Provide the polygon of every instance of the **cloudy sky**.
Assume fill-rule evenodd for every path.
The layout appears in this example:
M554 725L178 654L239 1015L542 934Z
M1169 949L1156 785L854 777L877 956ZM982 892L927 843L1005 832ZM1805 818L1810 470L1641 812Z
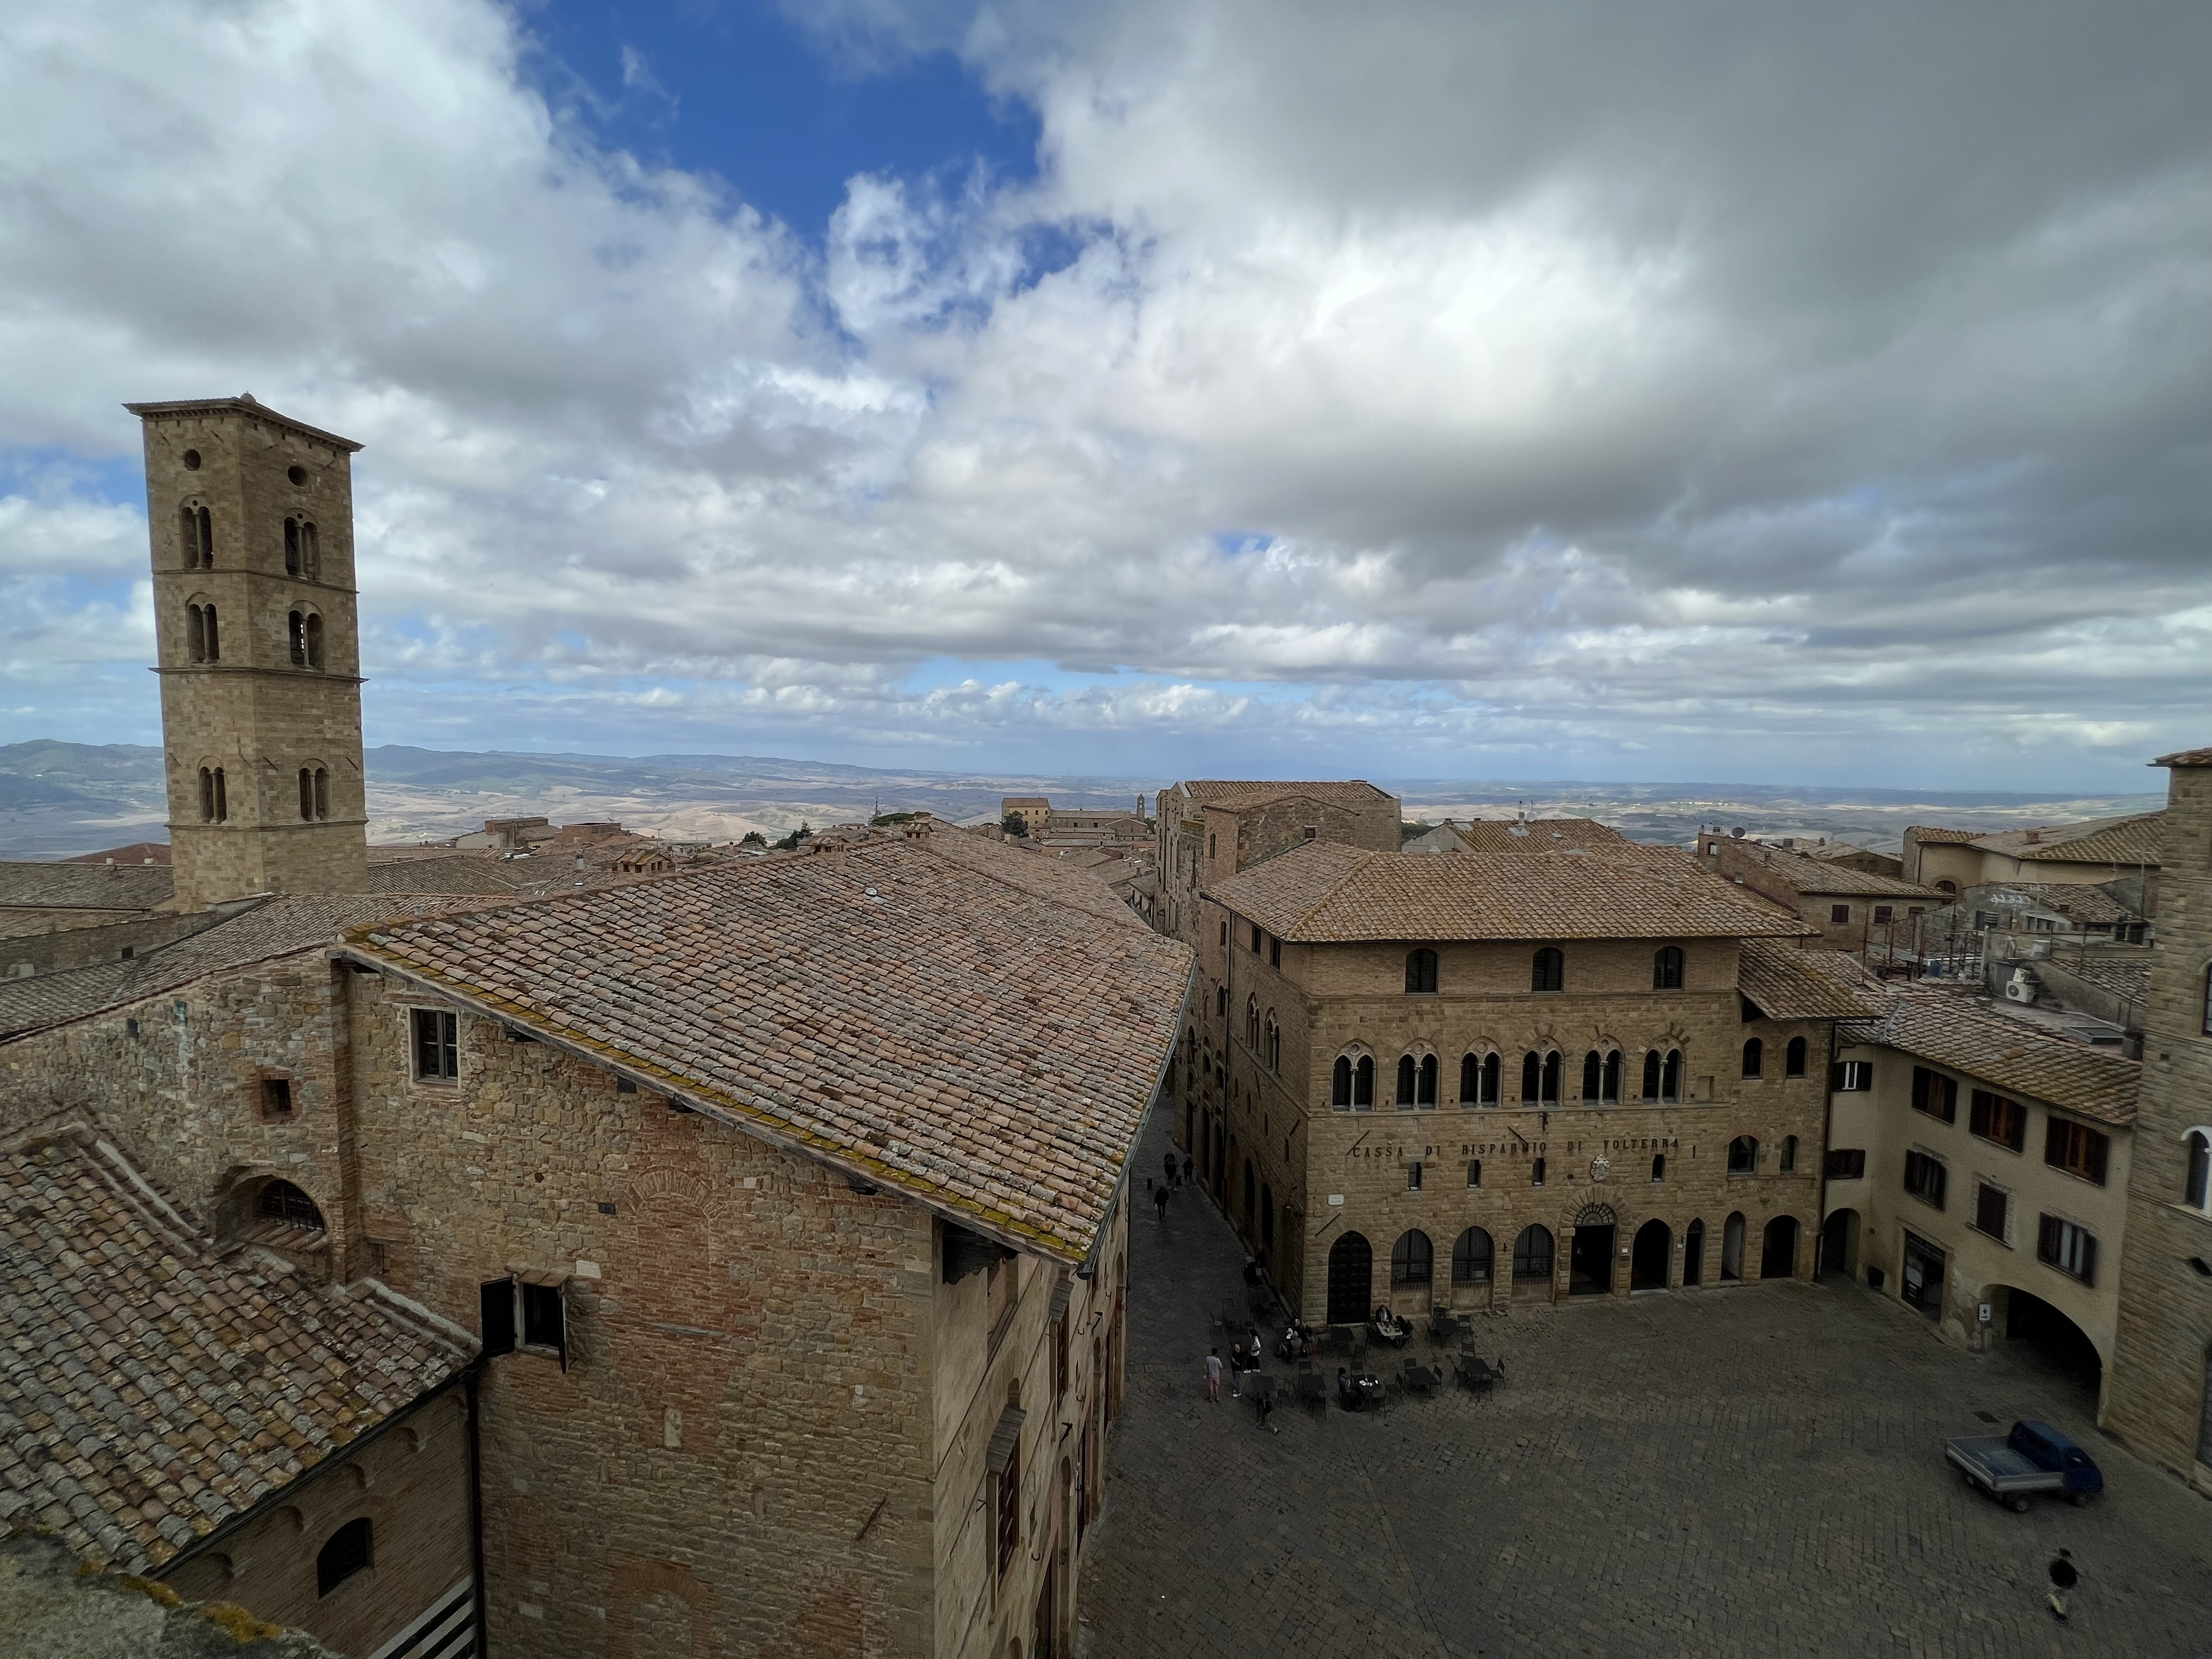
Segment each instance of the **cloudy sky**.
M1815 782L2026 789L2154 787L2145 757L2212 738L2212 17L2207 6L1526 4L830 0L501 6L488 0L21 0L0 12L0 735L150 741L158 732L134 400L240 392L355 438L369 741L460 747L763 753L947 769Z

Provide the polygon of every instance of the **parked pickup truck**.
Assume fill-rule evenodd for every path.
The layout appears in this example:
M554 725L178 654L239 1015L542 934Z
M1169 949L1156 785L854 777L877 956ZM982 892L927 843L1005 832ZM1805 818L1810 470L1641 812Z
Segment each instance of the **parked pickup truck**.
M2016 1420L2008 1437L1960 1437L1945 1442L1946 1458L1969 1483L2021 1513L2029 1508L2031 1492L2063 1492L2078 1506L2103 1489L2103 1477L2095 1462L2077 1444L2045 1423Z

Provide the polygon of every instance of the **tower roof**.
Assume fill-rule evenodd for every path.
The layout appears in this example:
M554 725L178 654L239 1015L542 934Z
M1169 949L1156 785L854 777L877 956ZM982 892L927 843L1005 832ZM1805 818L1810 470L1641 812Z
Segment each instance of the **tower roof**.
M124 408L143 419L188 415L238 414L264 420L351 453L359 453L363 445L279 413L258 402L249 392L233 398L125 404Z

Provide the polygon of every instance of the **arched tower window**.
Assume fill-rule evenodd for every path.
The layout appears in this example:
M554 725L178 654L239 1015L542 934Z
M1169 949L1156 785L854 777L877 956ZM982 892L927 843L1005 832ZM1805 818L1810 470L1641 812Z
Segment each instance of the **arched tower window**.
M1670 1049L1666 1055L1662 1075L1662 1099L1670 1102L1679 1100L1680 1094L1682 1057L1679 1049Z
M294 666L307 666L305 622L304 613L297 609L289 613L288 626L289 659Z
M1332 1069L1332 1105L1334 1109L1349 1110L1352 1105L1352 1063L1349 1056L1338 1056Z
M1785 1078L1802 1078L1807 1075L1807 1042L1802 1036L1790 1038L1785 1051Z
M300 523L296 519L288 517L283 523L283 540L284 568L287 574L296 577L301 574Z
M216 607L210 603L201 607L202 631L204 654L200 660L216 662L221 659L219 625Z
M311 669L320 670L324 665L324 623L319 615L310 612L307 617L304 631L306 665Z
M218 823L227 821L227 792L223 769L202 767L199 776L202 822Z
M180 541L185 568L190 569L212 568L214 563L211 517L206 506L187 502L180 510Z
M333 1534L319 1552L316 1562L319 1596L326 1596L349 1579L373 1565L373 1532L371 1520L364 1516L348 1522Z
M1763 1040L1755 1036L1747 1040L1742 1048L1741 1074L1746 1079L1759 1079L1763 1075Z
M319 550L317 526L311 521L302 521L301 528L301 574L308 580L319 580Z
M1353 1105L1355 1110L1372 1109L1375 1095L1375 1063L1372 1056L1361 1055L1357 1062L1354 1073Z
M195 602L186 606L186 644L188 660L196 663L206 660L206 633L204 608Z
M301 818L304 821L324 821L329 817L329 791L327 769L320 766L301 767L298 775Z

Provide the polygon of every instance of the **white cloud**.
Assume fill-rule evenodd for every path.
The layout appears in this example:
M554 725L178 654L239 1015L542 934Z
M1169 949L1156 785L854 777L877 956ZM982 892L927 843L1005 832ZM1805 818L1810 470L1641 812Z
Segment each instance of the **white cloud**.
M367 441L356 475L373 704L462 742L539 718L625 749L799 743L849 752L914 746L1085 767L1085 744L1170 770L1279 753L1371 772L1547 752L1583 767L1643 754L1809 771L2109 765L2145 746L2203 740L2212 391L2212 158L2201 119L2203 15L2015 10L1995 52L1985 19L1880 5L1748 17L1737 9L1176 5L808 8L803 21L863 67L945 45L1043 121L1040 178L858 176L818 250L696 176L607 152L551 113L520 76L524 25L487 0L262 0L248 4L21 8L0 28L0 443L108 457L136 449L121 399L240 391ZM128 659L131 625L36 574L135 570L128 513L36 480L0 498L0 561L22 664ZM903 690L918 663L1060 663L933 689ZM18 733L61 729L71 695L60 681ZM1041 228L1077 250L1049 275L1030 268ZM624 88L674 105L633 49Z

